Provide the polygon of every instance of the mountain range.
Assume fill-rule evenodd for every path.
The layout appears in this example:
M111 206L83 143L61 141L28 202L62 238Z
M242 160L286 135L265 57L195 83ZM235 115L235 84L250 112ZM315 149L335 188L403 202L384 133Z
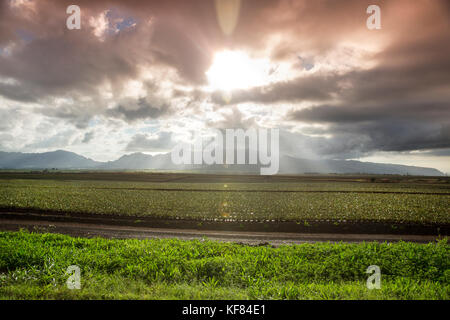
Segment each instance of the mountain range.
M170 153L162 154L153 156L141 153L136 153L125 155L114 161L103 162L95 161L72 152L58 150L52 152L38 153L0 152L0 169L67 169L126 170L141 170L145 169L164 170L186 170L213 173L236 173L259 174L260 170L259 165L176 165L172 163ZM296 158L289 156L281 156L280 161L279 174L288 174L323 173L354 174L389 174L431 176L443 176L444 174L437 169L431 168L381 163L364 162L352 160L313 160Z

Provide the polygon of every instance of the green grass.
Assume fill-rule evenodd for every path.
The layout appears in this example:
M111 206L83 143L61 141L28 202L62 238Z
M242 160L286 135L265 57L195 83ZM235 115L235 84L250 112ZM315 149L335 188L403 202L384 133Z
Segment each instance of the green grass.
M9 208L48 210L54 211L173 218L206 219L265 220L278 220L301 221L312 219L369 220L386 220L400 222L417 222L450 223L450 188L447 184L391 183L339 182L241 183L171 183L104 181L24 180L2 180L0 182L0 207ZM324 194L318 191L331 191ZM302 191L300 192L282 192L284 191ZM391 193L373 193L382 191ZM226 192L231 190L239 192ZM262 192L270 190L275 192Z
M56 234L40 234L24 232L1 232L0 237L0 299L240 299L449 299L450 279L450 248L446 241L427 244L400 243L392 244L383 243L337 244L324 243L283 246L276 248L265 246L254 247L206 240L183 241L174 239L156 240L116 240L75 238ZM81 290L68 290L65 284L67 277L65 270L70 265L78 265L81 269ZM369 265L378 265L381 269L381 290L366 289L366 270Z

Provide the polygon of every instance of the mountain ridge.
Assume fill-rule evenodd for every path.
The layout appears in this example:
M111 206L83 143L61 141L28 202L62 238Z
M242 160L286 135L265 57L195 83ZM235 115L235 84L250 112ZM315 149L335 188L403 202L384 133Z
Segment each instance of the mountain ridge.
M109 170L142 170L146 169L163 170L187 170L203 172L234 173L248 173L260 174L260 165L213 165L209 166L203 165L176 165L171 162L170 153L151 156L143 153L136 153L126 154L115 160L104 162L96 161L73 152L62 150L50 151L52 152L36 153L6 152L0 151L0 169L86 169ZM364 162L355 160L318 160L304 159L287 156L281 156L279 174L329 173L344 174L348 173L371 174L390 174L436 176L445 176L442 172L433 168L383 163Z

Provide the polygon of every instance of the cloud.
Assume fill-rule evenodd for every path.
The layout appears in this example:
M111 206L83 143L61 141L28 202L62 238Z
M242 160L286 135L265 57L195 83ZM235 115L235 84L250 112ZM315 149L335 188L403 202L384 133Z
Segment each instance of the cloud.
M206 123L209 127L219 129L228 129L237 128L246 129L258 127L255 117L251 117L247 118L245 116L238 108L234 107L234 108L222 110L223 112L219 113L221 117L220 118L208 121Z
M143 152L169 151L170 151L175 144L175 143L172 139L172 134L167 132L161 132L157 135L141 134L137 134L133 136L131 140L127 145L125 151Z
M26 149L77 147L93 156L100 148L104 157L109 152L154 150L170 144L169 130L175 134L206 127L228 128L268 126L282 128L286 153L297 153L302 150L311 156L348 158L380 151L405 152L420 150L439 156L441 151L449 148L450 54L450 13L448 1L405 0L379 1L382 12L382 30L372 31L366 29L366 8L372 1L350 0L338 3L334 0L247 0L241 2L239 18L233 33L225 34L218 23L214 1L194 0L190 1L78 0L82 16L82 30L66 30L68 0L28 1L0 1L0 129L4 148ZM270 58L269 80L265 86L235 89L228 104L224 103L223 92L209 92L206 74L215 54L222 50L243 50L250 58ZM139 133L151 126L159 135Z
M381 122L389 120L408 121L416 121L420 122L429 121L436 123L450 119L450 102L444 101L438 102L401 102L390 104L358 104L352 105L348 104L342 105L320 105L293 111L289 115L289 119L314 123L340 123L344 124L366 122Z
M121 118L128 122L132 122L138 120L144 120L149 118L156 119L168 113L170 107L166 105L158 106L152 106L145 98L141 98L136 102L131 102L131 106L127 104L127 106L121 104L112 109L108 110L108 115L116 117Z
M82 140L82 143L89 143L94 137L94 133L95 132L91 131L86 133L85 134Z
M336 136L355 137L364 137L364 144L352 147L357 151L365 152L384 151L408 151L450 147L450 109L447 102L433 103L414 103L407 104L377 105L351 105L337 106L323 105L290 112L287 116L293 120L311 124L314 123L323 125L327 128L320 130L315 134L327 134ZM336 140L336 146L342 145L342 152L351 150L345 150L348 145Z
M266 86L253 88L245 90L237 90L233 91L231 101L235 103L251 102L258 103L270 103L292 101L320 101L332 99L333 94L339 92L339 76L315 76L297 78L291 81L279 82ZM223 102L222 93L216 92L213 96L213 101L217 103Z
M421 152L420 155L431 156L441 156L450 157L450 148L446 148L444 149L437 149L437 150Z
M74 133L72 130L66 130L68 131L59 132L52 136L43 138L35 142L25 145L24 148L26 150L37 150L58 149L63 148L69 146Z

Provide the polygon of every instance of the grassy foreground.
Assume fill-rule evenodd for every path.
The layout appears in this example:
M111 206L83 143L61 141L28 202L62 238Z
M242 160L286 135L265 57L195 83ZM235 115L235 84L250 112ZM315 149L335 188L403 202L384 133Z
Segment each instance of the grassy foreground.
M450 248L446 241L424 245L409 243L384 244L374 243L352 244L338 244L322 243L284 246L276 248L265 246L254 247L206 240L185 241L172 239L160 240L116 240L75 238L61 235L20 232L0 232L0 299L7 299L446 299L450 299ZM81 269L81 290L69 290L65 283L68 276L64 273L69 265L78 265ZM366 286L367 275L365 271L369 265L378 265L381 269L381 289L368 290Z

